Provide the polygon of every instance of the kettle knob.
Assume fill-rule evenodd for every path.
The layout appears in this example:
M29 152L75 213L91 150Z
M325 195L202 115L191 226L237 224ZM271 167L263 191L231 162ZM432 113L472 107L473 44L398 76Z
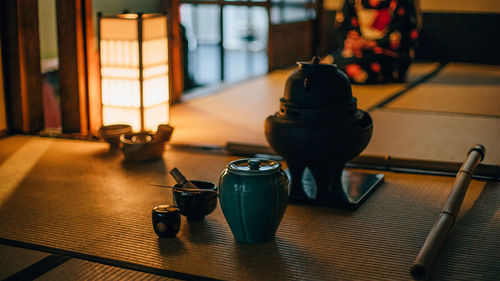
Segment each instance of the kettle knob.
M261 166L261 160L259 159L250 159L249 158L248 163L250 170L259 170Z

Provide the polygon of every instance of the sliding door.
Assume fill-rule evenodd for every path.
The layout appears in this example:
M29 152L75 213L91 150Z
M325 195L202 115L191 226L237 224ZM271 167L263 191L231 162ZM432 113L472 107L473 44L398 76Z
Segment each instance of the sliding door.
M269 51L269 70L292 66L297 61L310 60L315 51L313 46L317 32L317 20L320 9L315 6L319 4L314 0L270 0Z
M200 86L205 86L222 82L233 82L264 74L273 69L293 66L297 60L309 60L313 52L313 45L315 25L315 20L317 16L316 2L312 0L278 0L228 1L180 0L179 12L180 16L181 44L184 55L185 75L184 83L185 89Z

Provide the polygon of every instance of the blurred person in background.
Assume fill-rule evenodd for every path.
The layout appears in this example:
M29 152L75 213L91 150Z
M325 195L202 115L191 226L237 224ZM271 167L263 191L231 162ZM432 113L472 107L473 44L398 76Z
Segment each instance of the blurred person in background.
M358 84L384 83L391 82L401 82L405 81L408 68L414 57L414 47L419 35L419 15L414 0L346 0L341 11L337 12L334 24L342 36L343 46L322 59L322 63L336 64L338 68L346 73L353 83Z

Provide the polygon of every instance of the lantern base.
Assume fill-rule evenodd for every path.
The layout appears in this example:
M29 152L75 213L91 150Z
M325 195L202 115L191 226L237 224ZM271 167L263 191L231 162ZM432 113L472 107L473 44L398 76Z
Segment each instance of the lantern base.
M318 205L325 205L336 208L345 209L357 209L367 198L384 180L384 174L373 174L348 171L343 170L341 174L340 183L341 186L337 187L333 186L330 189L331 191L327 198L320 198L316 197L318 189L315 179L319 176L314 176L312 172L306 167L301 175L295 175L295 179L300 178L300 184L304 192L301 194L290 194L288 202L292 203ZM293 183L294 175L287 170L285 171L292 180L292 185ZM331 174L329 175L322 175L331 178Z

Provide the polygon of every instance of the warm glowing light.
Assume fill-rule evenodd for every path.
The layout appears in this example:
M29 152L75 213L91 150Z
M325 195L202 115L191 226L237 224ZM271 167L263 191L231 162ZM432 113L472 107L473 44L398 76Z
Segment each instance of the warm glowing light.
M120 123L131 125L134 131L144 130L155 131L158 125L168 123L169 112L168 61L167 24L165 15L145 15L128 14L115 17L100 17L100 48L101 70L101 85L103 125L108 125ZM142 30L139 29L138 21L142 21ZM142 108L141 107L141 84L142 88ZM144 127L140 127L142 118ZM140 53L139 44L143 52ZM144 115L141 116L141 108Z

